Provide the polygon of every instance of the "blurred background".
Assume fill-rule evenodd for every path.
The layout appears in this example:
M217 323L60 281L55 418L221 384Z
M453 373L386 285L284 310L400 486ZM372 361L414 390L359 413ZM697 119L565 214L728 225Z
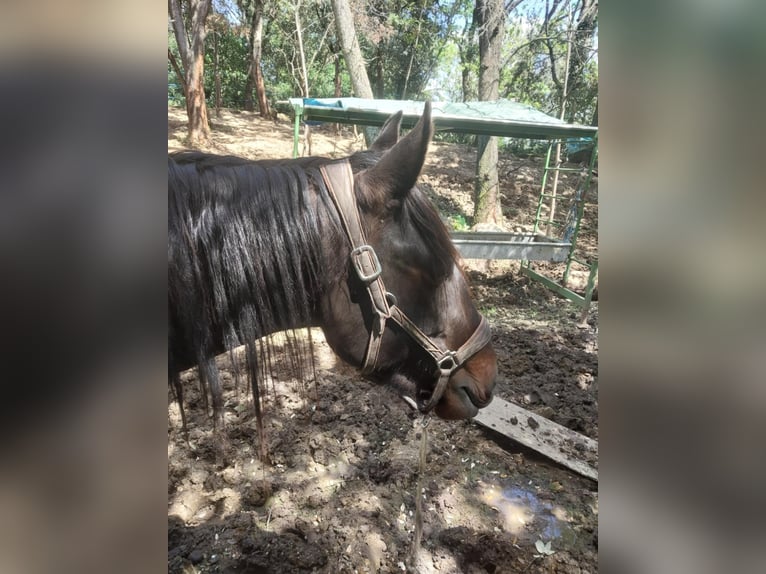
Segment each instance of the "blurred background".
M759 445L766 429L764 414L766 387L761 367L766 340L763 327L766 271L761 234L765 200L759 145L763 116L760 103L764 89L764 37L756 29L765 16L763 2L608 3L601 10L601 238L602 400L600 405L601 439L601 562L611 570L638 572L683 572L758 571L764 562L762 511L766 460Z

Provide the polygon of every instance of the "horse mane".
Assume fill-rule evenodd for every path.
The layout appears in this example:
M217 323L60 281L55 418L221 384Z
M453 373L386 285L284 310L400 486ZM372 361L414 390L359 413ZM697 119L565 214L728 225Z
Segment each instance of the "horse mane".
M329 279L325 268L320 272L322 241L337 235L338 222L332 209L316 209L313 202L330 201L317 170L294 162L266 164L229 156L220 157L194 153L183 153L170 156L171 176L169 180L170 249L182 250L185 257L169 258L181 262L182 269L171 269L196 296L196 301L184 301L186 295L172 288L181 286L171 282L170 299L177 304L195 303L198 308L184 309L196 321L188 325L190 331L199 330L201 325L212 325L221 331L228 344L241 344L274 331L310 321L315 303L309 295L326 285ZM196 347L211 345L214 334L195 333L197 340L188 341ZM312 185L319 191L315 196L310 190Z
M232 350L244 344L248 382L252 385L258 428L262 429L259 382L275 372L272 360L279 354L263 336L267 334L310 324L323 293L347 271L348 259L339 255L329 263L322 253L326 248L337 254L347 253L349 248L337 213L318 169L333 159L313 157L288 160L249 160L233 156L218 156L195 152L176 152L168 157L168 198L169 369L185 426L179 371L195 366L199 368L203 405L207 405L207 386L212 397L214 414L222 412L222 393L214 357L228 349L236 382L239 378L239 365ZM458 256L447 231L431 201L417 188L406 196L397 215L405 240L417 234L421 241L407 241L421 250L413 255L435 285L448 277ZM296 376L303 379L303 366L310 360L314 381L312 343L289 331L285 349ZM376 164L381 154L369 150L357 153L348 158L355 173ZM365 190L356 185L359 206L369 205L376 190ZM261 454L265 457L265 446L261 440Z
M403 206L402 217L403 221L407 221L423 241L429 263L426 267L433 283L437 284L442 282L450 276L454 264L459 261L459 257L447 229L434 206L424 193L419 190L415 190L406 197Z

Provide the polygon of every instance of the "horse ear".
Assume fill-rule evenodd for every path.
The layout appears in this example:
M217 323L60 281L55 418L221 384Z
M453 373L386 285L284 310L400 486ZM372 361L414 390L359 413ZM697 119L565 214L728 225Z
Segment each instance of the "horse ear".
M415 184L424 164L429 143L433 133L433 127L431 119L431 103L426 101L423 114L418 122L406 136L397 142L381 159L376 165L370 168L361 175L367 184L397 198L401 198L409 192Z
M380 152L386 151L395 145L399 139L399 133L403 112L400 110L388 118L381 128L377 137L370 147L370 150Z

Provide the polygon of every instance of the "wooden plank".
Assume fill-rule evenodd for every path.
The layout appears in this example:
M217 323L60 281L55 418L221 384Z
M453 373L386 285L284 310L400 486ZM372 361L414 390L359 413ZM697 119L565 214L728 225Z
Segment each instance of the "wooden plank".
M596 441L533 413L517 405L495 397L488 406L480 410L474 421L507 437L594 481L598 481L598 445Z

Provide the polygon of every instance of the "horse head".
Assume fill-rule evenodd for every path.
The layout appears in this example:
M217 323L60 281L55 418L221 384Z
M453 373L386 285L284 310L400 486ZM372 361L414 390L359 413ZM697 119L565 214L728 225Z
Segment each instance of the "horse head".
M489 341L489 328L472 301L470 290L449 234L427 196L415 185L423 166L433 131L428 102L417 125L403 138L398 138L402 117L401 111L387 120L370 149L348 158L349 168L341 168L340 175L323 175L331 196L341 187L342 169L348 169L349 189L357 206L346 207L341 219L353 220L358 212L357 224L343 222L345 228L357 226L357 232L347 232L347 246L333 255L348 258L348 267L320 302L320 323L333 350L349 363L362 366L363 370L374 378L402 377L414 391L421 412L433 411L443 419L469 419L490 402L496 375L496 355Z

